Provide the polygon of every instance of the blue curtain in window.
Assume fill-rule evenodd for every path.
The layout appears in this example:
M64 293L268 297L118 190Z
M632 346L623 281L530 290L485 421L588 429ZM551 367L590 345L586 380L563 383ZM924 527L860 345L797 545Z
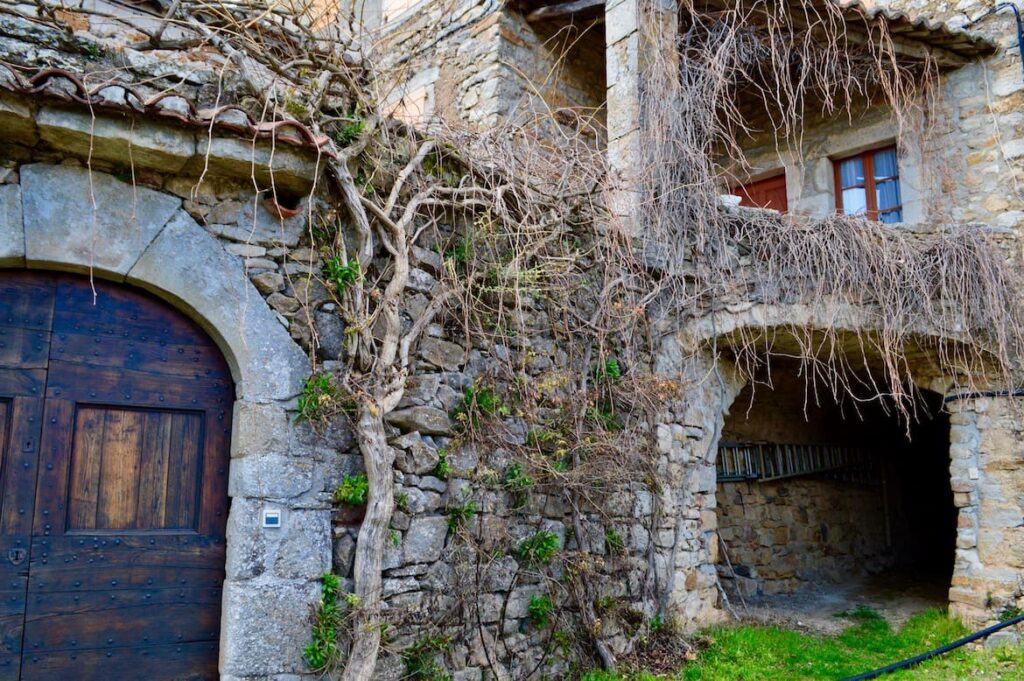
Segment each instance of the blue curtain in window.
M840 178L841 188L845 188L860 184L864 184L864 170L861 158L855 158L840 162Z
M888 177L894 177L898 175L897 156L895 149L890 148L876 152L873 157L874 173L875 179L880 179Z
M874 173L876 180L890 176L894 179L878 182L876 186L876 199L881 221L885 223L893 223L902 221L902 211L893 211L889 213L881 213L887 209L901 205L900 183L898 177L897 156L895 148L876 152L873 157Z
M879 218L882 223L889 224L893 224L902 222L902 210L897 210L886 213L879 214Z

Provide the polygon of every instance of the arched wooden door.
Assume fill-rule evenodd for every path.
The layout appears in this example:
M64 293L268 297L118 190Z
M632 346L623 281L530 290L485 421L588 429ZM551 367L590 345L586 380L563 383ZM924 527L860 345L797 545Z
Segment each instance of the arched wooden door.
M209 679L217 676L221 589L224 572L227 480L233 388L229 371L217 347L190 319L140 291L97 280L95 298L88 279L70 275L0 270L0 603L0 679Z

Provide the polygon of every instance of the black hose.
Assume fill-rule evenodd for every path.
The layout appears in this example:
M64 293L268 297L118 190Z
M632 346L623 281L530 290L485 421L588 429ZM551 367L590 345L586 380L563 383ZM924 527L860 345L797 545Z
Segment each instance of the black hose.
M901 669L906 668L955 649L1005 628L1019 623L1024 622L1024 613L1010 619L996 624L957 640L935 649L926 652L911 658L898 662L867 672L846 678L842 681L863 681L881 676Z
M1024 388L1009 390L994 390L986 391L961 393L947 396L943 399L944 404L965 399L970 399L994 397L1024 397Z

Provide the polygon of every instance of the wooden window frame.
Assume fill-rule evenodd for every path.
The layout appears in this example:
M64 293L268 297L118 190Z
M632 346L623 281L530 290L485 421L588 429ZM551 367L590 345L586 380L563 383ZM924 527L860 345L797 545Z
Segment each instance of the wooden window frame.
M890 150L896 151L896 145L887 145L880 147L874 148L833 160L834 182L836 209L838 214L845 214L842 198L844 189L865 188L867 210L865 215L868 219L876 221L880 219L880 215L903 210L903 202L880 212L877 205L877 183L894 179L901 181L898 154L897 158L897 174L876 180L874 173L873 156L878 152ZM840 166L843 162L858 158L862 160L864 171L864 183L842 188Z

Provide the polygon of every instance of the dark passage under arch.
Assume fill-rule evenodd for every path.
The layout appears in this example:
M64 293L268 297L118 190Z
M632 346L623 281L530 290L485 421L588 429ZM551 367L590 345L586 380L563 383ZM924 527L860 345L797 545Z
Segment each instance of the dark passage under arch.
M839 403L823 390L808 392L797 365L778 362L759 386L745 388L733 404L725 422L718 455L717 516L724 551L718 570L727 591L754 600L815 594L839 603L848 596L855 599L873 594L884 601L887 589L901 599L909 593L921 603L944 604L950 583L955 555L957 514L950 485L949 460L949 417L942 409L941 395L925 392L908 437L907 424L878 400L854 403L847 398Z

